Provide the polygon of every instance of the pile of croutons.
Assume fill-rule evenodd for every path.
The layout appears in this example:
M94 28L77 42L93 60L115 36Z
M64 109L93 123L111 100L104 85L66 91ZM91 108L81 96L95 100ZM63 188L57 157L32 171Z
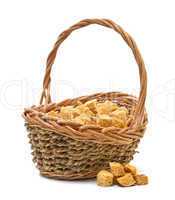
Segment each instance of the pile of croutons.
M144 185L148 184L148 178L147 176L142 174L138 174L136 167L130 164L121 164L116 162L112 162L108 164L110 165L110 171L105 170L101 170L97 175L97 185L102 186L110 186L114 184L116 184L120 186L127 187L135 185Z
M56 117L57 116L64 120L66 120L74 122L83 125L97 125L103 127L109 127L113 126L118 128L122 128L127 127L128 123L129 112L127 108L123 106L120 106L115 103L111 101L107 100L103 102L99 102L95 99L88 101L84 104L80 102L79 105L75 106L65 106L61 107L60 112L52 111L48 113L48 115Z

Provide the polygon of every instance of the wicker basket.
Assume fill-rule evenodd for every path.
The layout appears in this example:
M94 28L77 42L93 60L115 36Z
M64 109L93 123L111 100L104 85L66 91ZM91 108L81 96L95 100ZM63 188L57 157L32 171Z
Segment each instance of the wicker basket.
M85 19L75 24L60 34L53 48L48 57L47 61L42 93L39 106L32 106L31 108L25 109L23 115L29 136L32 149L33 159L37 167L40 171L41 175L53 178L64 179L82 179L95 177L99 170L107 168L110 161L116 161L122 163L127 163L133 159L133 156L140 140L143 136L147 123L147 117L144 106L145 104L147 84L147 77L144 63L140 53L136 44L132 37L119 26L112 21L107 19ZM50 75L52 66L54 62L58 48L61 44L74 30L90 25L91 24L98 24L112 29L119 33L131 49L134 55L139 68L141 90L140 88L140 94L138 99L134 96L119 92L99 93L87 96L84 96L73 99L67 99L59 103L52 103L50 95L50 85L51 79ZM59 111L61 106L73 105L77 105L80 100L82 103L93 99L97 99L97 101L102 102L106 100L110 100L122 106L126 106L133 117L130 120L129 126L126 128L121 128L109 127L105 128L94 125L82 125L68 121L59 120L53 117L48 117L45 113L53 109Z

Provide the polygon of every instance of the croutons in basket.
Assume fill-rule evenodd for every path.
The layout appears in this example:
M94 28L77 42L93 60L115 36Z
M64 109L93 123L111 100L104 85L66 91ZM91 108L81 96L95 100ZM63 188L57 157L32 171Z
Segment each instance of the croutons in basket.
M145 111L145 104L147 85L147 77L144 62L136 44L132 37L118 25L109 19L85 19L75 24L60 34L52 50L49 55L47 60L42 92L39 106L34 106L25 109L23 115L29 136L32 149L33 159L37 167L40 171L41 175L52 178L65 179L82 179L95 177L101 169L107 169L109 162L129 163L133 158L133 156L140 140L143 136L147 123L147 115ZM96 94L78 97L73 99L67 99L58 103L53 103L51 100L50 88L51 82L51 78L50 76L53 63L54 63L57 51L61 44L73 31L92 24L97 24L111 29L120 34L132 51L139 68L140 80L140 94L138 98L128 94L119 92L98 93ZM100 103L101 102L110 101L121 107L125 107L128 111L130 116L127 122L127 126L117 127L113 126L108 123L108 116L101 116L97 124L82 124L77 121L64 120L55 116L46 115L46 113L55 111L59 113L62 107L71 106L75 107L80 104L84 104L91 100L95 100Z

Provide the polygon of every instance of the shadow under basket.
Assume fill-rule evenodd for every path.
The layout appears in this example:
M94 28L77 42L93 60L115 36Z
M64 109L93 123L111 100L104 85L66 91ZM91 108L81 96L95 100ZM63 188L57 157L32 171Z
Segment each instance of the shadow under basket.
M40 171L41 175L52 178L69 180L80 179L93 178L100 170L109 168L109 162L115 161L122 163L127 163L132 160L139 142L143 136L147 125L147 115L145 111L145 105L147 81L147 77L144 63L140 53L136 44L132 37L119 26L112 21L107 19L86 19L79 22L60 34L47 60L46 71L43 83L43 89L39 106L35 106L25 109L23 116L25 120L25 125L29 133L29 137L32 149L33 160ZM141 88L139 98L124 93L116 92L100 93L71 99L67 99L58 103L52 103L50 95L50 77L51 69L55 59L58 48L63 41L75 30L91 24L98 24L113 29L121 35L133 52L137 63L139 67L140 80ZM125 106L128 110L131 117L128 126L124 128L110 127L102 127L95 125L82 125L74 122L61 120L55 117L48 117L46 113L53 110L60 111L61 106L67 106L71 105L76 106L79 102L84 103L95 98L98 102L102 102L109 100L121 106Z

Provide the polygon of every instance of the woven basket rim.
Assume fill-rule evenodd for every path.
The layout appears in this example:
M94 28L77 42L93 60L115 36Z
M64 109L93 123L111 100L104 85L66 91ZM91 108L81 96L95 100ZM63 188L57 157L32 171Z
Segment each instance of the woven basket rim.
M61 106L74 105L79 101L84 102L94 99L98 99L96 100L99 101L110 99L114 99L122 102L124 100L130 102L130 107L131 105L133 110L137 104L137 99L135 96L124 93L118 92L109 92L105 93L96 93L92 95L82 96L70 99L66 99L58 103L52 103L45 105L33 106L24 110L23 116L25 120L30 126L34 126L66 136L77 140L92 141L96 143L117 144L128 144L143 137L144 131L147 124L147 115L145 110L144 118L142 119L142 123L137 126L130 126L125 128L107 127L106 128L95 125L83 125L68 121L62 120L58 120L58 118L45 116L47 115L44 114L56 108L60 108Z

